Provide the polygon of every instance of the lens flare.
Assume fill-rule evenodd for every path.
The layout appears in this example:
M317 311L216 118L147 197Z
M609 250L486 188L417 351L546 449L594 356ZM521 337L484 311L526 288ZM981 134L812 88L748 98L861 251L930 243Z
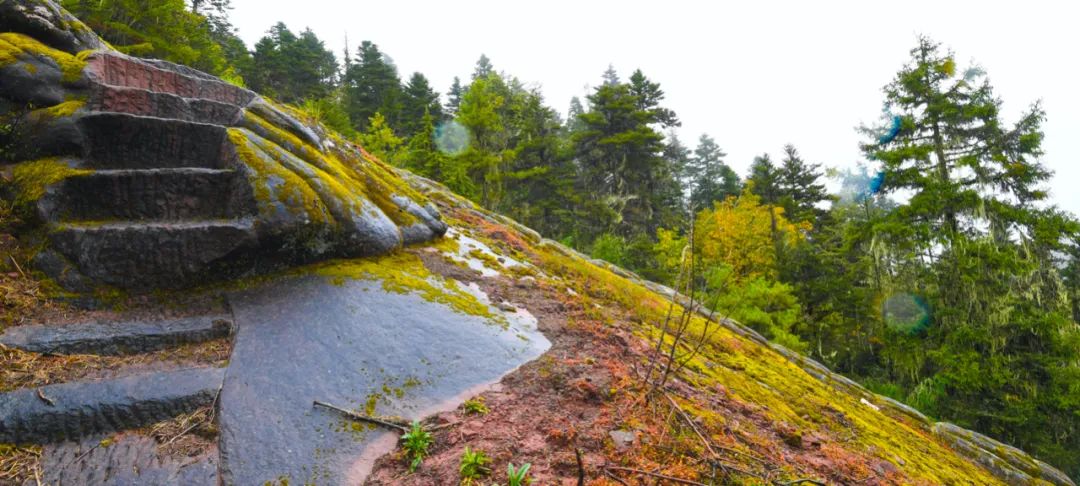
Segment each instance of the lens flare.
M455 120L451 120L439 124L435 130L435 143L438 150L444 154L451 156L455 156L460 154L468 148L469 140L469 133L467 128Z
M885 324L895 331L910 334L915 334L925 329L929 325L930 317L930 311L923 299L917 296L905 293L890 295L882 304L882 313Z

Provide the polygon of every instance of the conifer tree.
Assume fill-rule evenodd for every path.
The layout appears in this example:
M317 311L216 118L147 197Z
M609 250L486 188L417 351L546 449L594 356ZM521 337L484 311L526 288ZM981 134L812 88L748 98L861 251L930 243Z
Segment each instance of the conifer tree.
M383 115L390 126L394 127L398 120L400 111L400 94L401 88L396 67L379 49L377 45L369 41L363 41L359 48L356 59L345 73L344 80L346 107L350 117L357 126L358 131L366 131L370 120L377 112Z
M1065 452L1080 450L1080 418L1074 413L1080 403L1080 389L1065 383L1079 376L1080 338L1051 256L1074 234L1075 224L1055 210L1041 207L1048 194L1041 186L1051 175L1039 162L1044 114L1037 102L1019 116L1017 123L1008 126L1000 117L1000 102L980 68L959 72L953 55L928 38L920 38L909 62L885 88L885 106L893 121L863 146L866 155L883 166L880 194L906 193L911 197L874 226L871 236L898 249L901 256L890 268L913 268L907 279L893 279L887 284L896 292L910 292L924 297L933 311L926 330L910 336L899 334L884 351L902 365L894 372L907 377L911 400L929 412L989 434L1072 470L1080 469L1080 458ZM916 355L904 354L916 347L924 350ZM1051 429L1059 432L1049 435L1037 431Z
M801 157L793 145L789 144L784 147L785 154L778 175L778 187L780 194L780 203L784 207L786 217L790 220L798 222L808 221L812 222L825 214L824 210L818 207L819 203L831 200L824 185L820 180L823 175L818 164L808 164Z
M726 155L716 143L714 139L705 134L700 137L689 166L688 177L692 193L690 199L691 206L698 211L711 208L716 201L722 202L732 196L738 196L742 190L738 175L722 160Z

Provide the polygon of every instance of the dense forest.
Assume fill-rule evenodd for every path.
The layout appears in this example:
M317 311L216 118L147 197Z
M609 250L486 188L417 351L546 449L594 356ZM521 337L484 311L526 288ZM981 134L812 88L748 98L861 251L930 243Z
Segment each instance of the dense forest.
M703 134L693 147L678 137L679 115L666 106L662 85L639 70L626 75L609 66L585 100L571 99L564 119L536 88L502 71L485 55L441 94L422 73L402 74L375 42L365 40L337 56L311 29L297 32L278 22L249 50L229 25L229 0L65 0L63 4L121 51L190 65L295 106L388 162L436 180L485 207L504 213L552 238L693 295L717 311L862 382L872 390L912 405L929 415L974 429L1029 451L1078 477L1080 464L1080 223L1051 204L1043 185L1052 175L1040 162L1044 112L1037 102L1013 122L1002 119L999 100L982 69L958 65L952 52L927 37L914 38L910 59L883 90L883 116L878 124L862 127L865 165L841 172L804 159L795 146L767 147L741 178L728 164L715 138ZM830 177L841 190L825 190Z

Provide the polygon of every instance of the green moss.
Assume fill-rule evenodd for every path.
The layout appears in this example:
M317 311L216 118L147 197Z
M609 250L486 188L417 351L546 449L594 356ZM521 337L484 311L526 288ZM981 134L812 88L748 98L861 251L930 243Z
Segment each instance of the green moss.
M20 163L13 168L13 183L15 190L15 200L16 206L21 207L35 202L43 196L47 187L70 177L76 177L91 174L92 170L72 168L64 159L55 157Z
M310 221L320 223L331 223L332 219L318 195L305 180L276 161L257 152L259 149L241 129L229 128L228 137L234 146L241 161L251 169L250 181L254 190L254 195L261 208L273 211L271 207L276 201L295 211L302 210Z
M251 111L245 111L242 125L251 129L261 136L274 143L326 174L326 182L335 192L334 197L349 199L361 196L373 203L396 224L400 226L408 226L418 222L417 217L402 209L392 198L395 194L411 199L421 205L427 201L412 189L399 177L379 161L372 159L351 161L347 165L338 155L324 152L302 140L294 134L274 125Z
M473 295L459 287L456 282L430 273L417 256L406 252L398 252L375 258L343 260L335 260L296 269L291 273L302 274L311 273L332 278L337 283L343 283L345 279L380 280L385 291L402 294L416 293L428 301L443 304L460 313L484 318L504 326L508 325L504 317L493 313L490 307L479 300Z
M81 78L82 72L86 65L85 60L71 54L50 47L29 36L18 33L9 32L0 34L0 67L17 62L19 58L28 55L44 56L54 61L61 70L63 82L69 83L76 81Z

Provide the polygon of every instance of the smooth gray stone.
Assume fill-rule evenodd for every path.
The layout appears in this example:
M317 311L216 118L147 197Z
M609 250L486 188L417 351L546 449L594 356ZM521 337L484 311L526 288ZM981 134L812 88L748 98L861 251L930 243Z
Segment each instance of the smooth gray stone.
M22 389L0 395L0 443L27 444L72 440L94 434L140 427L171 418L212 403L220 388L224 373L223 368L193 368L184 370L143 374L105 381L64 383L31 389ZM53 403L48 403L38 396L38 390Z
M377 398L376 414L419 418L438 410L452 408L482 387L495 382L520 365L541 355L551 345L534 326L500 326L478 317L459 314L441 304L429 302L416 295L384 292L379 281L348 280L336 284L325 278L310 276L286 280L228 297L239 329L221 398L220 439L222 481L227 484L261 484L284 477L297 484L360 484L374 459L394 446L394 434L383 429L363 432L352 431L339 413L312 406L315 399L346 408L362 408L369 397Z
M187 343L201 342L226 337L230 334L232 327L231 319L224 315L167 320L72 324L68 325L28 325L9 328L0 337L0 344L10 347L32 352L56 354L87 354L112 355L142 353Z

